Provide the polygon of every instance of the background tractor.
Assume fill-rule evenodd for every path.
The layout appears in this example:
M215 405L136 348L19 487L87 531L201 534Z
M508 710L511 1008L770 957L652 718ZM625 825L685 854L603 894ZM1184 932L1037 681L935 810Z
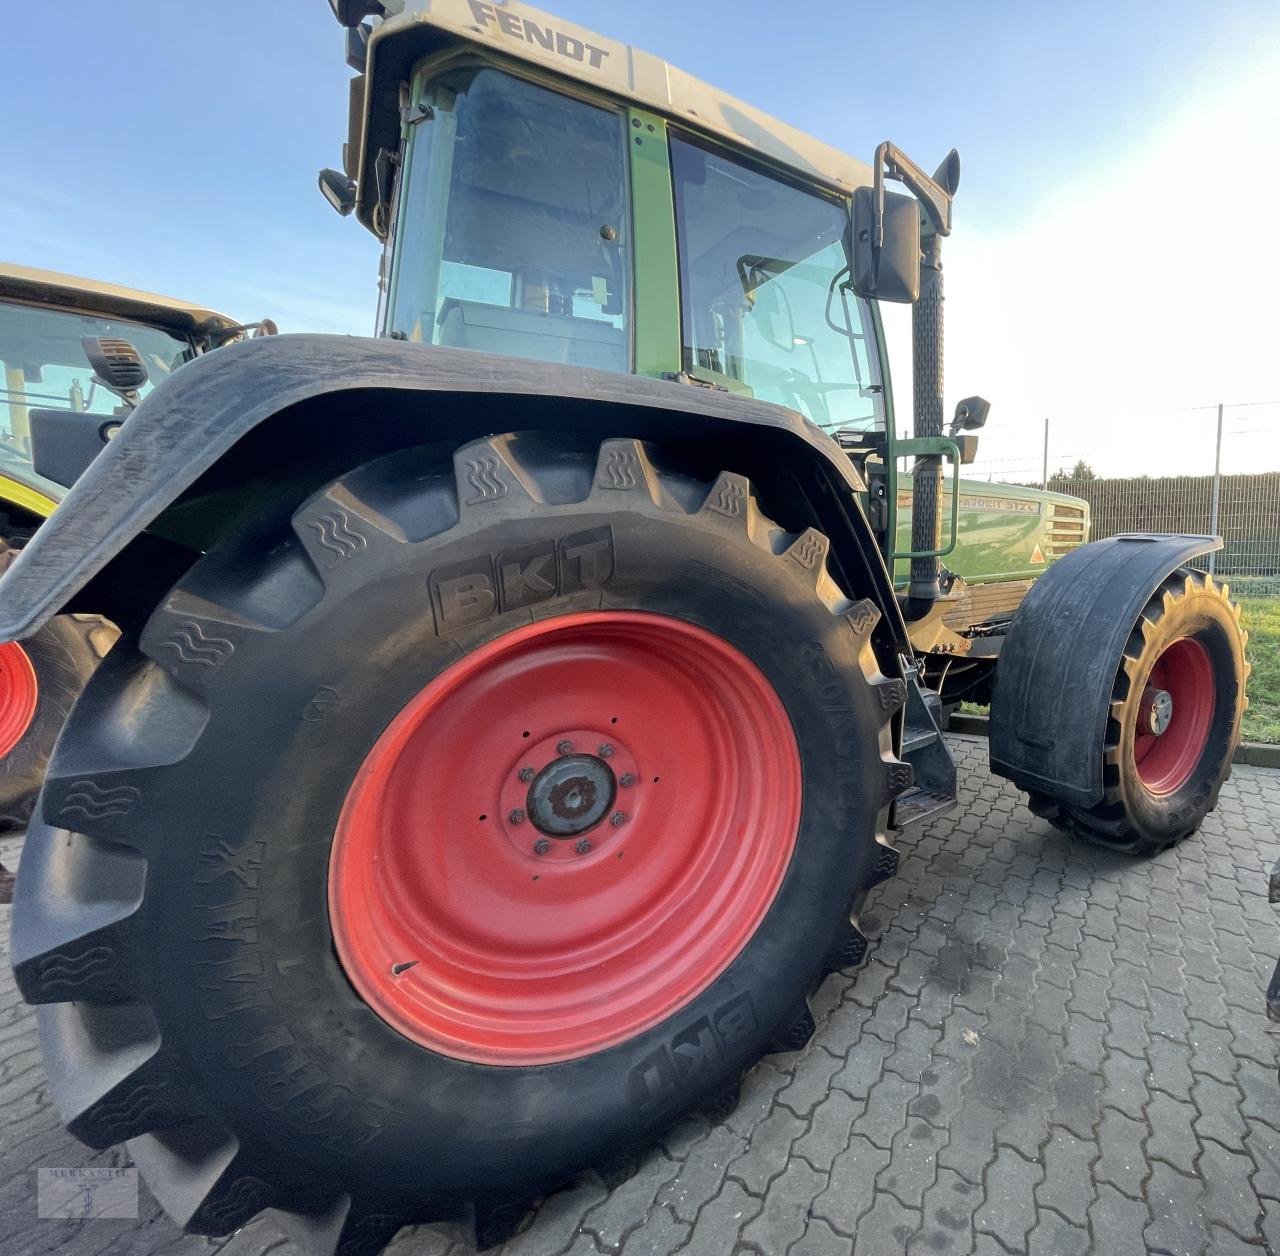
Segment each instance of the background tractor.
M98 281L0 262L0 540L0 571L9 564L66 492L66 485L105 443L139 399L180 364L243 333L239 324L222 314L178 300ZM25 640L0 646L0 830L20 829L27 821L57 734L84 682L115 639L115 629L96 615L58 615ZM38 451L33 434L33 411L42 428Z
M39 1010L49 1084L73 1133L94 1147L125 1141L156 1196L191 1231L227 1234L266 1208L311 1251L375 1252L408 1220L467 1216L482 1246L506 1236L532 1200L588 1166L613 1181L662 1128L691 1108L723 1113L762 1054L801 1048L814 1028L806 999L827 974L861 961L860 904L899 862L890 838L955 803L955 770L937 723L950 679L971 664L993 676L992 762L1073 833L1121 850L1153 852L1195 830L1228 771L1245 697L1241 631L1225 591L1187 566L1214 538L1141 535L1074 547L1009 604L993 606L941 566L965 509L958 478L986 404L969 398L943 431L941 253L960 173L953 153L931 177L887 142L861 164L635 50L516 3L440 0L397 6L333 0L356 69L345 171L321 174L324 194L386 242L378 339L284 336L206 356L155 388L0 583L0 638L25 637L59 612L102 613L123 630L70 717L51 766L16 888L13 954L18 983ZM914 436L898 439L877 302L913 303ZM1009 546L1050 523L1053 497L987 489Z

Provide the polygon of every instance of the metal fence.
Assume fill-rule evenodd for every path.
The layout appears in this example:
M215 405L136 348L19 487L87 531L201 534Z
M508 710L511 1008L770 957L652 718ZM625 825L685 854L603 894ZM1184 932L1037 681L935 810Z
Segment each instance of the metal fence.
M1195 564L1230 579L1236 588L1280 596L1280 471L1253 475L1222 475L1216 482L1212 475L1192 476L1075 479L1050 477L1049 488L1081 497L1090 503L1092 516L1092 539L1103 539L1118 533L1151 531L1168 532L1213 533L1223 536L1224 549Z
M1195 564L1229 579L1233 589L1243 595L1280 597L1280 401L1270 400L1100 415L1081 413L1032 421L1025 415L998 419L983 435L978 461L969 471L976 478L1043 486L1084 498L1091 506L1093 540L1122 532L1165 531L1218 534L1224 538L1224 550Z

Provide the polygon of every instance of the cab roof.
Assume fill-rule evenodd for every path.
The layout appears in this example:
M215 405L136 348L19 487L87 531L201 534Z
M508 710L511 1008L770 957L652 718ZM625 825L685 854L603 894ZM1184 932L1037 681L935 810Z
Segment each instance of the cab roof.
M429 54L470 46L540 67L758 154L807 178L845 193L872 182L871 167L729 95L698 80L665 61L514 0L382 0L386 16L373 31L367 50L366 73L352 81L350 133L345 155L346 172L358 182L357 214L371 230L378 197L374 167L379 150L397 150L401 125L401 85L410 80L416 63Z
M238 321L211 309L174 298L101 281L0 261L0 300L13 299L115 316L188 334L218 331L239 326Z

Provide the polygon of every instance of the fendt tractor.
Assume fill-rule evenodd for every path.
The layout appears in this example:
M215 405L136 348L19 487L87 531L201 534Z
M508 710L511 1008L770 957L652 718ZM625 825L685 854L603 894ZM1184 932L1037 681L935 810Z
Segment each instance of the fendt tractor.
M958 530L958 478L986 404L969 398L944 432L941 258L960 170L953 152L931 176L887 142L863 165L650 56L514 2L331 0L355 69L345 170L321 174L322 189L386 245L377 339L292 335L240 344L190 363L143 400L0 582L0 638L26 638L57 613L98 613L123 632L75 706L55 752L19 873L12 948L18 983L39 1012L50 1087L73 1134L96 1148L123 1141L160 1202L188 1230L221 1236L265 1210L312 1252L375 1253L410 1220L470 1219L482 1246L506 1237L535 1200L585 1169L612 1181L681 1113L728 1110L744 1072L767 1053L799 1050L814 1030L807 998L826 975L863 959L859 905L898 865L897 841L956 801L955 770L937 724L950 678L982 669L991 690L991 763L1057 825L1115 851L1153 854L1197 829L1227 774L1245 700L1241 629L1225 588L1187 565L1220 543L1204 536L1125 536L1076 547L1047 566L1019 603L992 608L941 564ZM899 439L878 312L882 300L913 304L914 435ZM899 533L902 460L912 459L910 537Z
M129 412L160 378L199 354L244 334L244 328L225 315L179 300L93 280L0 262L0 545L0 571L8 565L65 493L69 465L83 466L111 438ZM54 615L26 640L0 645L0 831L22 829L31 813L55 739L79 691L117 635L114 628L95 615Z

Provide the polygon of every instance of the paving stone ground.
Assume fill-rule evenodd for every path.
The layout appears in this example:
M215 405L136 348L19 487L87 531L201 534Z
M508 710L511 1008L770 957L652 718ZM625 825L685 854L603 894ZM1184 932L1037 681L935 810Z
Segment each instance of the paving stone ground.
M1239 766L1199 835L1146 864L1081 847L1029 815L1015 789L988 774L984 742L954 738L962 785L961 808L905 841L900 877L876 891L862 920L875 942L862 971L829 978L816 999L817 1036L803 1052L769 1059L748 1075L740 1107L720 1125L690 1119L670 1131L633 1178L609 1193L591 1174L546 1202L505 1256L569 1256L757 1253L761 1256L884 1256L891 1253L1070 1256L1075 1253L1280 1256L1280 1093L1276 1037L1263 1015L1263 989L1280 948L1280 911L1266 902L1266 869L1280 854L1280 772ZM35 1168L128 1163L122 1151L93 1154L62 1132L45 1091L31 1014L18 999L5 962L0 986L0 1254L289 1256L291 1250L262 1219L223 1243L181 1236L144 1195L138 1221L36 1221ZM403 1231L393 1256L462 1256L470 1250L457 1230L438 1226Z

